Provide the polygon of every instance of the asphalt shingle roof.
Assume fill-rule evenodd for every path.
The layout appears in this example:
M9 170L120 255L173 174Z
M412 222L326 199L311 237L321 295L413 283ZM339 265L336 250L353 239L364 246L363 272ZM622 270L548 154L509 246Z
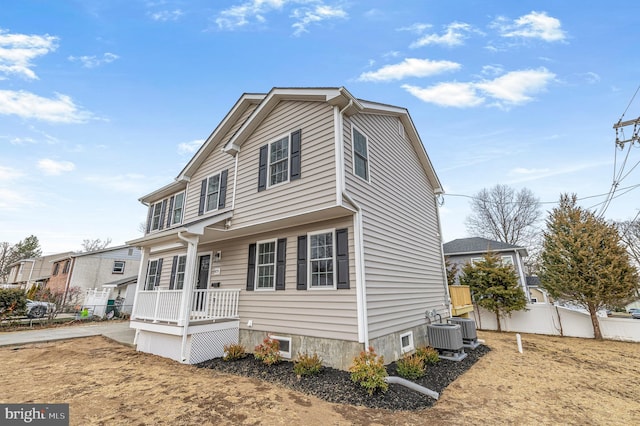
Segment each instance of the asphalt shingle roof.
M479 237L473 237L471 238L465 238L453 240L444 244L443 245L444 254L447 255L467 253L486 253L489 249L492 251L507 251L524 250L523 247L498 241L495 241Z

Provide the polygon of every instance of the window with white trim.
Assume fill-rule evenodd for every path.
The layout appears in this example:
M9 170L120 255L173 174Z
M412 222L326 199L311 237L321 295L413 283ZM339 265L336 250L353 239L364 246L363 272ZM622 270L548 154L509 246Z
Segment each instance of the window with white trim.
M354 127L352 129L353 151L353 170L354 174L367 181L369 181L369 166L368 143L368 138Z
M124 273L125 265L125 261L117 260L115 260L114 263L112 271L112 274L122 274Z
M268 336L273 340L277 340L279 344L279 348L280 356L286 359L291 359L291 337L287 337L272 335Z
M330 230L312 234L309 234L309 273L310 277L309 281L309 288L328 288L332 289L336 288L334 271L335 269L334 243L334 231Z
M178 194L174 198L174 203L172 209L170 213L170 225L182 223L183 214L184 198L185 193L183 192Z
M289 166L290 144L290 138L288 135L285 137L269 144L269 163L268 167L269 173L269 187L289 180Z
M475 257L470 259L470 262L472 266L475 266L477 263L485 261L483 257Z
M153 207L151 219L151 225L150 230L156 230L160 229L160 224L162 207L162 203L158 202L153 205Z
M159 281L159 272L160 274L159 265L159 260L153 260L149 262L145 284L145 290L155 290L156 285Z
M414 347L413 332L411 331L400 335L401 351L402 353L406 353L414 350L416 348Z
M504 256L501 256L501 262L503 266L508 266L506 265L514 266L514 262L512 256L508 255Z
M177 257L174 289L179 290L183 289L185 276L186 266L186 255L182 255Z
M275 290L276 251L276 240L257 242L256 281L255 290Z
M207 178L206 190L206 194L205 211L217 210L219 205L220 187L220 174L216 174Z
M55 263L54 265L54 269L52 275L57 275L59 271L60 263Z

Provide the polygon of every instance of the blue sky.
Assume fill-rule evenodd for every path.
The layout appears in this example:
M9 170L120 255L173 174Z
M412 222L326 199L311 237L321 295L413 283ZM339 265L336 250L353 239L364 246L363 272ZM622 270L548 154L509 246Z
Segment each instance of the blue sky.
M18 0L3 2L0 14L0 240L14 243L33 233L38 236L45 254L80 249L83 239L111 238L114 245L139 236L139 226L147 214L138 197L170 183L243 92L267 92L273 87L307 87L344 86L356 97L408 108L446 191L441 211L444 241L467 236L463 221L470 211L467 197L498 183L530 188L543 202L555 202L564 191L586 197L607 193L627 156L616 195L603 215L610 219L632 219L640 207L640 168L632 168L640 159L638 144L616 152L613 125L625 113L624 120L640 117L640 96L632 98L640 83L640 63L634 48L640 36L637 1L593 2L576 7L573 2L545 1L371 1L291 0L185 1L88 0L66 1ZM605 200L603 196L582 200L587 208Z

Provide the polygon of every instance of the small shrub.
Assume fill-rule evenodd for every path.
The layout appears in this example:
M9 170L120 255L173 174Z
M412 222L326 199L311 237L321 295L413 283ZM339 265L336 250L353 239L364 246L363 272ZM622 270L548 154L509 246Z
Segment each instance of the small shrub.
M264 364L271 365L275 364L281 361L281 358L279 348L279 341L266 336L262 344L258 345L254 348L254 357L259 360L261 360Z
M322 361L315 352L311 357L307 352L303 354L299 354L297 359L294 362L294 371L297 376L308 376L317 374L321 371L322 367Z
M418 347L415 352L415 355L423 360L424 364L433 364L437 363L440 359L437 350L431 347Z
M230 344L224 346L224 352L223 361L231 361L240 359L246 357L247 355L245 347L239 344Z
M406 379L413 380L423 377L425 374L425 363L424 359L415 354L410 355L406 353L397 363L397 371L400 376Z
M364 351L354 358L353 364L349 369L352 381L358 383L368 391L370 396L378 389L384 392L388 389L388 385L384 379L388 374L384 365L384 360L383 356L378 356L371 346L368 352Z

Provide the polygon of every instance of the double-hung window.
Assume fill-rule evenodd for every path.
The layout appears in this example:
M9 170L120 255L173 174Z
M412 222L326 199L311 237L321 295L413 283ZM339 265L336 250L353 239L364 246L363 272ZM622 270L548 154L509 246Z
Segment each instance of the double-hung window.
M159 278L161 270L160 264L159 260L153 260L149 262L145 284L145 290L154 290L159 283Z
M155 204L154 203L152 210L151 221L151 225L150 230L156 230L160 229L161 216L162 208L162 204L163 203L159 202Z
M289 135L277 141L273 142L269 145L269 187L289 180L289 164L290 142Z
M207 179L206 193L205 197L206 197L205 205L206 205L205 211L210 211L218 209L219 204L220 190L220 173L215 175L211 176Z
M367 181L369 181L369 166L368 143L367 137L361 133L355 128L353 128L353 166L354 174Z
M184 192L178 194L174 197L172 210L170 213L171 220L170 224L178 224L182 222L183 213L184 199Z
M312 234L309 237L309 260L310 288L335 288L334 263L335 263L334 250L334 233L331 231Z
M114 263L112 271L113 274L122 274L124 273L125 265L125 261L117 260L115 260Z
M275 290L276 251L276 240L257 242L257 253L256 276L256 290Z
M186 264L186 255L178 256L176 266L175 280L174 289L179 290L183 289L185 276Z

